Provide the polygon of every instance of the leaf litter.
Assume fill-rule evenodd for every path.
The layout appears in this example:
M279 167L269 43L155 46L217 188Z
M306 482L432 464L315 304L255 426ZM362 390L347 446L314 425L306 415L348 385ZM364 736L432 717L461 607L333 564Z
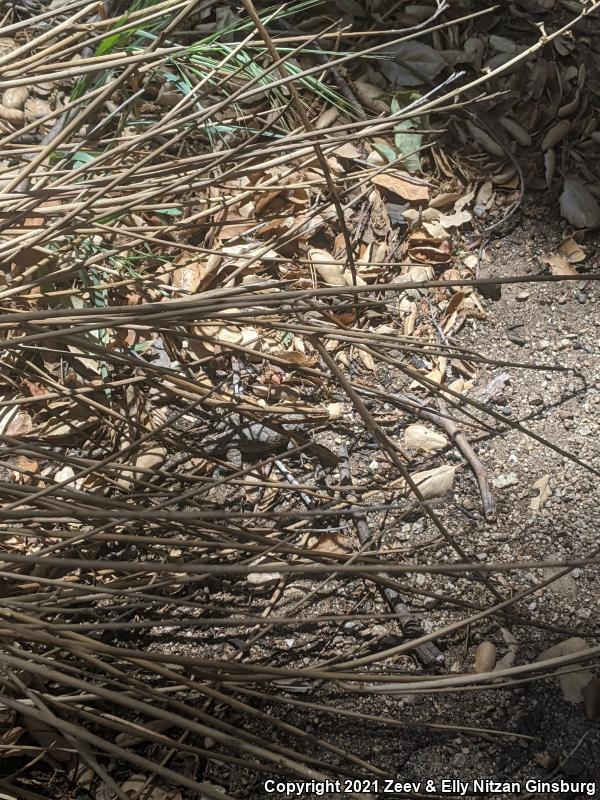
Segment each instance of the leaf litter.
M575 277L586 262L585 231L599 226L596 176L584 164L597 139L584 64L579 64L570 31L544 46L512 8L518 42L497 30L499 10L429 33L424 23L438 19L432 2L398 10L397 27L423 27L423 40L400 41L341 61L325 34L316 49L308 44L313 3L299 3L263 21L281 45L281 68L274 71L260 31L242 11L218 8L199 11L192 45L170 5L141 4L130 16L90 17L93 44L85 45L78 27L64 53L46 46L46 18L31 12L32 50L25 55L22 26L11 19L1 52L8 66L0 82L3 201L11 226L3 231L3 380L0 423L9 478L4 489L6 620L19 625L27 657L6 644L6 681L19 704L19 720L7 719L3 735L16 731L11 746L34 741L53 763L89 764L96 787L103 782L117 796L181 797L185 788L208 797L224 797L221 786L204 779L199 765L239 762L265 772L282 757L274 736L256 749L247 724L257 712L241 687L247 676L275 691L260 663L266 659L282 682L295 676L294 646L284 656L266 635L285 602L314 593L309 567L319 565L336 585L345 616L361 605L359 581L389 582L394 567L413 565L410 592L391 601L404 645L451 620L458 631L470 623L443 614L427 629L419 604L426 580L442 593L444 576L419 571L418 550L400 557L383 519L432 519L445 545L444 563L473 563L457 595L486 608L497 586L436 516L466 468L479 481L483 465L449 424L456 416L468 439L491 423L471 392L486 356L461 348L456 334L489 314L477 280L487 234L520 212L525 190L550 193L570 228L555 252L541 257L553 276ZM475 651L475 673L512 668L518 652L515 637L502 628L506 652L500 660L491 641ZM133 759L130 749L141 726L155 748L172 747L185 761L185 769L158 767L150 749ZM436 644L432 663L424 649L406 647L398 664L414 683L422 667L448 675ZM332 766L308 754L308 742L296 728L285 756L291 773ZM79 691L77 722L62 714L59 699L46 714L23 701L42 688L44 696ZM486 96L456 91L466 106L451 110L454 89L466 83L464 65L475 71ZM196 633L210 616L223 617L221 650ZM202 724L176 694L182 685L204 697ZM100 765L92 751L130 766L131 772L118 783ZM196 636L195 651L161 641L165 627ZM549 495L549 475L534 483L530 509L541 512ZM319 138L306 130L289 86L297 86ZM340 8L349 27L360 31L362 7L345 1ZM301 598L292 606L298 631L316 617ZM232 733L216 711L225 704L245 720ZM355 583L344 583L334 568L357 563ZM265 603L239 604L246 591L269 596ZM72 630L93 654L81 663ZM76 12L58 7L55 16L68 27ZM55 669L44 684L39 660L48 658ZM284 44L291 31L304 43L293 53ZM324 658L325 682L337 682L336 669ZM364 682L344 653L353 687ZM341 441L352 444L348 460L335 456ZM282 727L276 712L262 718L273 730ZM32 618L28 597L35 587L38 609ZM390 667L384 647L372 664ZM164 695L153 685L159 675L169 687ZM101 746L91 723L110 737ZM172 48L168 62L156 57L162 47ZM322 641L336 641L335 622ZM144 79L127 66L142 62ZM571 703L576 689L560 684ZM83 706L93 694L102 704ZM342 36L342 54L353 46Z

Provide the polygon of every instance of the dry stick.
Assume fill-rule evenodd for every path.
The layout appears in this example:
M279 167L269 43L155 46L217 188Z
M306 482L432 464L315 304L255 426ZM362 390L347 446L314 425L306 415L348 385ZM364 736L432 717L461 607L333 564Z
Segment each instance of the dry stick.
M376 440L385 451L392 462L400 472L412 494L417 498L420 506L438 529L444 538L450 545L463 561L468 561L469 557L438 517L429 504L425 502L422 494L399 457L397 449L374 419L359 396L326 349L316 338L312 337L310 341L313 346L319 353L351 400L365 424ZM483 576L482 581L498 602L504 599L487 578Z
M59 118L53 127L43 139L43 149L37 156L33 158L28 167L18 176L13 179L2 191L8 194L14 190L21 191L26 191L28 187L30 174L65 140L80 127L84 120L113 94L117 86L122 85L138 68L137 62L128 66L121 75L109 83L99 95L69 123L64 127L67 120L66 114ZM199 0L190 0L183 9L165 28L146 50L143 55L149 55L152 51L157 49L165 36L187 13ZM39 183L43 185L49 177Z
M130 175L134 174L138 170L148 161L156 158L159 153L167 149L172 144L172 140L160 146L159 149L148 154L138 163L126 170L124 174L119 175L111 181L108 186L101 189L83 202L79 204L76 208L68 213L65 218L50 226L50 230L43 231L40 235L26 236L21 237L22 246L30 246L46 238L49 232L60 229L63 224L74 218L92 205L95 200L100 199L104 196L106 192L118 185ZM234 100L239 95L246 96L241 86L240 89L235 92L226 99L216 104L208 110L204 109L200 112L196 112L193 116L196 117L201 113L203 119L207 119L210 115L211 110L218 110ZM158 45L161 40L176 23L181 15L181 13L177 18L170 23L166 30L161 33L160 37L157 38L148 49L149 52ZM77 121L82 119L88 114L90 109L85 109L68 127L69 130ZM58 140L46 147L42 154L37 157L36 161L42 158L46 151L50 151L56 148ZM130 66L116 82L122 82L128 75L132 69ZM9 186L5 187L4 192L7 193L13 188L13 184L20 179L17 177ZM250 85L259 83L262 76L258 75L250 82ZM121 145L120 149L125 148L126 151L134 145L128 142L125 146ZM135 204L129 201L129 204L121 204L121 210ZM259 86L252 94L264 91L264 88ZM174 141L183 136L185 131L179 133L173 140ZM61 123L60 119L54 127L60 130ZM66 129L58 137L62 142ZM153 196L157 190L150 190L149 197ZM43 184L49 180L49 176L40 182ZM80 175L84 173L86 168L79 170ZM144 135L148 138L152 138L152 133ZM22 248L17 248L10 252L18 252ZM137 141L142 141L145 136L140 136ZM188 225L194 218L186 220ZM214 160L210 168L214 168L215 165ZM25 171L28 175L31 170L29 169ZM227 58L221 63L225 63L228 59ZM283 77L279 82L284 82ZM216 159L218 163L222 159ZM95 101L93 105L94 106L98 103ZM114 151L110 154L114 156ZM14 293L14 291L13 291L6 294ZM279 58L277 65L279 67ZM206 213L202 212L201 216ZM286 60L281 58L281 61ZM133 65L134 70L136 65ZM180 119L180 124L183 122ZM105 97L103 93L102 98Z
M478 456L462 432L448 414L447 406L441 397L437 399L438 405L444 417L433 412L414 408L415 413L422 417L431 421L446 432L450 436L457 448L467 460L476 479L480 492L485 519L492 523L496 518L496 512L495 503L485 468Z
M346 246L346 258L351 272L353 285L357 285L357 275L353 252L353 243L346 222L341 202L326 158L320 145L315 141L313 147L321 168L336 211ZM278 53L251 0L242 0L245 8L252 20L258 32L262 38L274 62L278 62L280 58ZM294 107L306 131L311 132L313 128L297 90L294 82L289 82L289 89ZM277 67L282 79L287 77L281 65Z
M139 17L143 17L142 25L146 26L151 20L165 15L185 5L185 0L169 1L152 6L153 14L147 14L146 10L130 13L121 17L102 19L98 17L70 36L55 43L36 53L18 61L16 65L11 66L11 74L16 68L22 72L30 69L32 65L41 61L43 65L48 62L46 56L56 51L60 52L64 57L72 53L76 54L80 48L79 38L85 37L86 47L90 48L89 53L93 52L92 45L105 39L108 34L104 31L94 36L89 36L90 32L99 28L110 27L110 36L141 27ZM27 52L49 36L45 34L29 42L21 49ZM0 59L0 65L13 60L18 51L12 51ZM51 29L50 35L53 39L56 35L57 29ZM69 41L74 41L78 43L68 46ZM66 20L65 26L73 20ZM91 7L97 8L97 3ZM120 19L127 21L120 23ZM0 35L4 32L0 28Z
M424 634L421 625L414 617L409 608L402 600L398 592L391 588L378 584L378 588L391 609L396 615L405 639L418 638ZM434 643L430 641L415 647L415 654L423 667L427 669L440 666L444 663L444 656ZM352 516L361 546L366 549L372 541L373 537L370 531L365 511L356 511ZM347 446L343 443L338 448L340 483L352 487L352 480ZM349 491L345 491L345 496L351 502L356 502L356 497ZM379 577L386 579L390 577L383 571Z
M233 737L232 732L224 733L232 727L216 719L209 718L210 724L220 726L211 728L207 724L188 719L181 714L163 710L144 701L131 698L125 694L106 689L52 669L45 668L31 661L27 662L2 654L1 661L33 674L54 679L62 685L95 692L101 697L157 719L165 719L184 729L196 732L203 736L210 736L224 745L233 745L240 751L272 762L295 773L311 779L323 780L327 777L299 761L292 761L290 755L297 758L298 752L271 742L272 750L253 742L261 739L243 730L238 730L239 736ZM154 663L151 667L152 672L174 679L205 694L242 710L250 710L256 716L275 721L268 715L207 686L188 679L182 680L182 676L167 667L158 667ZM94 641L75 634L68 635L62 642L63 646L68 647L69 642L82 644L87 640L91 645ZM169 698L170 706L188 714L193 713L191 708L182 702ZM154 764L153 771L171 780L178 777L171 771ZM129 684L133 680L115 668L100 662L104 670L112 674L117 673ZM82 729L83 739L102 746L102 740ZM123 757L124 750L106 742L104 749ZM198 785L194 782L181 780L181 784L202 792L207 784ZM139 667L148 668L147 660L128 657L129 661ZM4 704L11 708L23 708L25 704L3 699ZM279 726L289 730L295 727L278 720ZM138 755L137 760L130 753L129 760L139 765L142 760ZM60 720L67 731L75 728L64 721ZM98 663L99 658L87 655L86 659ZM210 797L218 795L205 791ZM357 795L351 794L347 796L359 799ZM35 618L29 617L29 621L36 622ZM26 615L17 615L22 619ZM201 720L205 715L198 715ZM80 657L86 657L80 652ZM142 685L141 690L147 689Z

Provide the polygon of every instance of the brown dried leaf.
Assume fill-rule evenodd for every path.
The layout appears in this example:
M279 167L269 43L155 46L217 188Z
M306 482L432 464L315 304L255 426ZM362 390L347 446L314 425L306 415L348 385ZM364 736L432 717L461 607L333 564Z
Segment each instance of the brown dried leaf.
M497 650L495 645L489 641L484 641L478 645L475 653L474 670L477 673L483 673L492 671L495 667L497 656Z
M558 252L566 258L571 264L580 262L585 260L587 256L586 252L576 240L572 237L566 237L561 243L558 248Z
M352 549L346 537L341 533L337 531L332 532L327 532L321 535L312 549L321 552L340 554L348 554Z
M413 202L425 200L429 200L429 188L423 183L411 177L409 173L404 173L397 171L372 176L371 180L374 185L387 190L406 200Z
M542 261L550 266L552 275L576 275L577 271L569 262L565 257L559 254L555 254L553 255L548 255L541 258Z
M192 261L187 263L183 263L172 273L172 285L176 288L192 294L197 292L201 281L205 271L205 265L197 261ZM183 262L188 261L184 256Z

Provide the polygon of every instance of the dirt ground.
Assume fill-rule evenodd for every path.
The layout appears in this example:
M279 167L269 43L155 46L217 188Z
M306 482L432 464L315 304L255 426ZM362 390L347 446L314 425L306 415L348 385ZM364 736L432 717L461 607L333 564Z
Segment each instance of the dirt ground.
M293 705L265 699L258 707L279 713L284 721L380 768L386 777L412 781L489 778L498 781L555 780L600 781L600 734L597 723L585 720L582 704L565 701L557 680L531 681L507 690L419 695L368 695L331 687L311 688L300 679L294 687L279 687ZM596 268L595 242L587 244L592 255L582 267L582 281L504 286L500 301L486 301L487 319L467 322L457 343L477 350L493 361L528 363L537 369L501 365L482 368L474 392L486 386L499 372L508 376L492 407L592 467L599 469L598 406L600 399L600 362L598 358L598 284L585 281L585 272ZM484 522L474 477L457 453L447 451L442 461L460 465L453 497L436 510L467 552L484 561L571 559L591 554L597 546L599 514L596 474L516 430L472 438L492 481L498 509L497 523ZM514 605L513 612L546 627L507 623L493 616L443 641L449 672L472 671L475 648L484 639L495 643L500 657L508 651L502 628L509 628L517 643L516 664L531 662L546 648L570 636L581 635L592 645L598 633L597 569L583 567ZM401 642L395 623L346 620L305 629L300 635L277 626L251 649L251 660L301 668L323 663L323 655L335 652L341 661ZM562 236L558 223L526 220L512 234L488 244L481 265L481 277L512 276L540 271L540 256L553 251ZM315 591L315 582L290 580L273 610L278 615L293 614L297 602L302 600L302 617L317 614L353 614L381 610L381 599L364 584L354 581L332 581ZM430 523L421 518L399 524L381 517L382 547L399 548L409 558L452 560L454 555ZM490 605L486 590L458 577L417 576L406 581L417 589L441 591ZM263 779L235 769L228 772L221 769L206 778L247 800L283 796L265 791ZM462 618L468 611L416 599L414 609L426 632ZM321 708L310 711L311 724L306 728L307 710L301 703L322 704L373 715L371 721L340 717ZM515 591L552 575L552 570L508 575L504 586ZM540 511L531 509L533 483L548 474L550 495ZM241 642L225 629L216 649L224 656L234 657ZM265 731L257 722L255 733L293 744L284 732ZM377 668L408 668L408 658L380 662ZM364 456L356 465L357 477L364 479L370 469ZM418 728L421 724L458 726L447 731ZM545 794L551 798L589 796L584 792ZM492 729L487 735L471 735L468 726ZM316 744L313 755L337 761ZM273 597L273 585L265 587L264 597ZM302 792L302 800L312 800L319 795ZM378 376L393 384L393 373Z

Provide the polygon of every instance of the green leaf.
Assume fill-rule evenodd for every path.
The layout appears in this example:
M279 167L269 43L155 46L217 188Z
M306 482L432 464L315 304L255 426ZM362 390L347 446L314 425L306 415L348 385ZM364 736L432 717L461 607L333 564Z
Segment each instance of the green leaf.
M376 151L389 162L391 163L396 161L398 156L395 150L389 145L382 143L374 143L373 146Z
M411 119L407 119L398 124L394 129L395 133L395 143L398 153L402 158L403 164L410 173L418 171L421 167L419 153L415 152L422 144L423 136L416 128L415 122Z

